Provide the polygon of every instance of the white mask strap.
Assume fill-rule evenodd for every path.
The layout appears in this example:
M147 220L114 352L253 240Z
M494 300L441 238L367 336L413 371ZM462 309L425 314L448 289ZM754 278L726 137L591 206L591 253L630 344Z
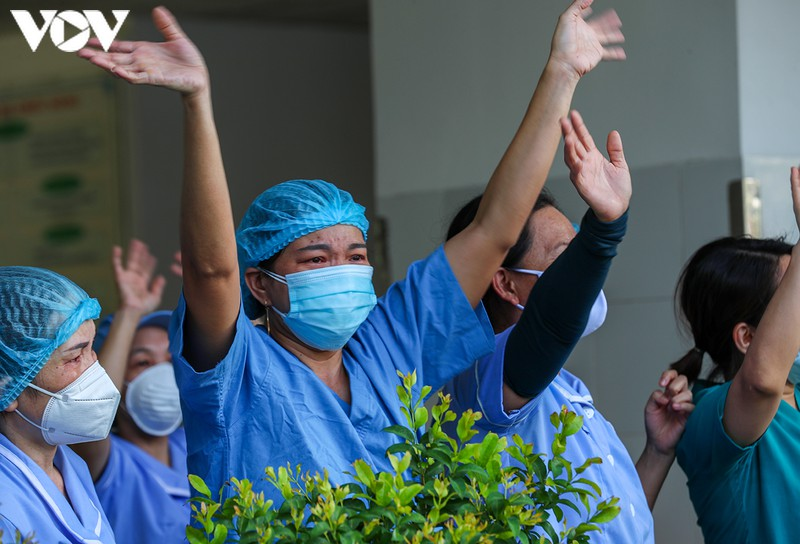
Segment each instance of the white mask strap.
M55 430L53 429L49 429L41 426L35 423L24 415L24 414L17 409L14 411L26 422L42 431L48 432L52 432Z
M287 286L287 282L284 276L282 276L268 270L266 270L260 267L256 267L257 269L269 277Z
M511 268L507 267L506 269L512 271L525 274L532 275L539 277L545 272L543 271L535 270L519 268Z
M507 270L529 275L534 275L540 278L543 273L543 271L527 269L519 268L514 268L506 267ZM524 306L520 304L514 304L519 310L524 311Z
M32 383L29 383L27 387L29 387L49 396L55 398L59 400L63 400L61 395L57 393L53 393L44 389L41 388Z

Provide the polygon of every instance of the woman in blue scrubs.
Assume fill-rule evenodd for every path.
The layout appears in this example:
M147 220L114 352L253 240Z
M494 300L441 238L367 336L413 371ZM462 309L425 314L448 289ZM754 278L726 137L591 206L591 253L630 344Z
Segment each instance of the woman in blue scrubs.
M578 80L602 60L624 58L622 50L609 44L622 40L618 22L603 18L585 22L592 0L576 0L559 19L549 59L518 132L489 182L485 199L470 227L410 268L406 279L393 285L376 304L366 246L367 224L363 208L337 187L319 180L294 180L268 189L253 202L236 231L212 112L209 77L201 54L165 8L154 9L154 21L164 37L163 43L119 42L105 52L94 46L78 54L130 83L163 86L182 93L185 116L185 168L181 220L184 290L177 310L171 347L182 400L187 435L189 472L202 476L212 489L218 489L232 476L249 478L270 498L280 500L280 495L262 480L264 467L302 464L302 471L328 472L334 484L348 481L353 462L361 457L377 469L390 469L384 450L396 440L381 429L405 421L396 397L397 373L416 371L420 382L437 388L477 358L494 349L493 333L480 302L495 270L517 238L542 187L560 139L558 119L566 114Z
M687 475L689 492L706 543L765 543L785 544L798 542L796 512L800 499L800 479L797 475L797 462L800 457L800 354L800 248L779 240L728 237L713 241L700 248L690 259L680 277L676 300L695 346L672 366L696 381L696 406L677 451L677 461ZM795 217L800 223L800 169L791 168L791 186ZM699 381L705 353L711 358L710 374Z
M27 267L0 267L0 490L0 528L3 542L13 542L16 535L33 535L35 542L114 543L113 533L100 505L86 464L66 445L105 438L108 434L119 400L119 393L97 360L92 345L95 332L94 319L100 315L100 305L70 280L50 270Z

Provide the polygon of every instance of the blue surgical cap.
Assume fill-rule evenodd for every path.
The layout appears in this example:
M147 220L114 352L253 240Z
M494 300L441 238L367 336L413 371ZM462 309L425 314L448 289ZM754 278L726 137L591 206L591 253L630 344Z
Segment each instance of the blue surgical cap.
M261 304L253 298L244 280L246 268L255 266L275 255L295 240L318 230L339 224L351 225L360 229L366 241L369 224L364 214L365 208L355 202L350 194L323 180L290 180L277 185L260 194L249 207L236 232L241 286L244 308L248 317L254 319L262 315L264 310Z
M5 409L32 381L58 347L69 339L86 320L99 317L100 306L96 299L90 298L85 291L64 276L46 269L16 266L0 267L0 410Z

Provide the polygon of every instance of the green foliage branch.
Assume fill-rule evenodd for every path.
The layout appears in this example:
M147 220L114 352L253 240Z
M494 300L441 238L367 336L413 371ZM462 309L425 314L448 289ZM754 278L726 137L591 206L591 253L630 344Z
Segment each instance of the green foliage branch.
M219 503L201 478L191 475L190 482L199 495L192 500L194 525L186 528L190 544L219 544L232 541L244 544L282 542L355 544L359 543L462 544L495 543L587 544L591 534L619 514L618 498L601 499L601 488L581 474L602 460L592 457L576 468L564 457L568 438L581 430L582 418L564 408L550 417L557 431L551 445L551 456L536 452L516 434L510 440L490 432L479 442L470 442L478 432L473 428L482 414L469 410L462 414L456 426L458 441L444 433L443 426L456 420L447 395L439 394L439 403L429 411L422 402L431 389L425 385L415 399L416 374L401 375L402 383L396 390L408 425L394 425L384 430L402 439L386 450L393 471L376 472L362 459L353 464L352 482L337 486L331 484L326 470L322 475L303 473L300 466L266 467L266 480L279 490L284 502L278 506L254 490L251 480L231 478L232 496ZM565 509L577 511L583 521L576 526L566 527ZM506 452L517 464L503 467L501 453ZM589 499L599 500L594 506Z

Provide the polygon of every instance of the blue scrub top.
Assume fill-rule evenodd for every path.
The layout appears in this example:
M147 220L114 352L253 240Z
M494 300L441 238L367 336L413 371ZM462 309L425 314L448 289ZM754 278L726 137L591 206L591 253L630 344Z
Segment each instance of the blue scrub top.
M793 544L800 540L800 533L795 518L800 500L800 479L797 468L800 457L800 412L785 401L780 402L777 413L763 435L755 443L745 447L739 446L726 433L722 420L726 400L731 381L721 385L715 385L694 393L696 406L687 423L686 429L677 449L677 461L687 475L689 492L705 541L709 543L754 544L758 543ZM800 407L800 395L796 385L794 393L796 401Z
M480 441L488 431L511 438L515 433L534 445L534 451L550 453L555 430L550 421L550 415L564 407L583 417L582 431L568 438L565 456L574 466L580 466L588 457L601 457L602 464L590 466L582 476L598 484L602 490L601 501L614 496L619 498L620 514L611 522L601 525L602 533L591 532L591 543L654 543L653 520L638 474L627 450L610 423L595 409L590 391L580 379L563 369L541 394L526 404L522 409L506 412L503 406L503 360L506 342L513 327L497 335L497 345L495 351L474 364L445 386L444 392L451 394L453 410L458 414L468 409L482 412L484 416L475 426L479 433L472 441ZM574 527L586 520L585 512L580 516L569 508L564 509L567 526ZM517 461L503 453L504 466L519 465ZM455 437L455 426L447 431ZM599 500L589 500L593 507Z
M187 440L189 473L201 476L214 493L232 477L251 479L257 491L264 491L267 498L282 502L279 491L263 480L265 468L301 464L303 472L328 472L333 483L339 484L352 480L345 472L353 472L352 463L361 458L378 470L392 470L384 451L398 439L382 430L388 426L406 423L395 391L400 382L396 372L408 373L416 369L418 378L417 393L424 383L437 388L494 347L494 336L483 306L473 309L463 293L440 246L430 257L411 265L406 279L391 286L343 350L343 363L349 375L352 403L349 407L302 362L274 341L263 327L254 327L241 309L233 341L227 356L213 369L197 374L183 356L185 303L182 297L172 319L170 347L181 397Z
M53 463L61 471L69 501L40 467L6 437L0 433L0 518L0 528L4 532L2 542L14 542L15 529L25 536L33 533L35 541L42 544L71 543L106 544L115 543L114 534L101 508L87 466L81 458L66 446L58 446Z
M154 543L170 544L184 542L185 530L190 521L191 511L189 502L190 494L186 464L186 438L182 427L169 436L169 447L172 466L168 467L137 446L118 436L111 434L111 449L107 466L95 484L97 494L119 544Z

